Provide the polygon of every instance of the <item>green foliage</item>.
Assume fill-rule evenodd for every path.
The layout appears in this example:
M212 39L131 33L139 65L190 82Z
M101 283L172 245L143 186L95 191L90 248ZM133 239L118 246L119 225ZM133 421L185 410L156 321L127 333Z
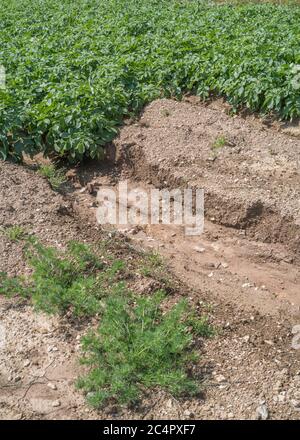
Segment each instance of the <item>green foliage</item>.
M27 260L33 271L32 275L26 280L20 277L14 278L8 278L6 274L0 274L0 293L10 296L23 294L31 299L35 307L48 313L64 313L71 310L75 316L93 316L102 311L102 300L107 294L121 293L125 291L123 283L118 281L118 275L124 266L122 262L115 260L110 267L104 268L103 264L87 245L71 241L64 252L50 247L46 247L33 238L27 241L26 254Z
M21 277L9 277L6 273L2 272L0 272L0 295L4 295L8 298L13 298L16 294L22 298L26 298L29 294L28 290L25 286L24 281Z
M0 62L6 69L6 90L0 90L0 157L20 159L23 152L31 154L41 150L46 154L55 152L74 162L86 156L102 158L104 146L114 138L123 119L136 113L147 103L161 96L180 98L185 91L206 98L212 93L225 96L235 109L242 105L253 111L274 112L284 119L300 116L300 91L297 68L300 63L299 38L300 7L269 4L217 5L211 2L168 0L65 0L2 0L0 14Z
M49 182L53 190L58 191L66 181L65 174L65 170L60 168L61 169L57 169L54 164L44 164L39 167L38 173L42 176L46 178Z
M164 264L162 258L159 254L155 252L152 252L145 256L144 261L141 267L141 272L144 276L148 277L148 276L152 277L156 275L157 275L157 273L164 269Z
M215 335L215 330L213 326L209 323L209 320L207 316L201 316L200 318L196 315L195 311L193 311L188 315L187 320L187 322L191 327L194 334L200 337L211 337Z
M153 279L160 282L164 289L169 292L174 290L173 280L169 276L169 271L164 262L160 254L156 252L152 252L145 255L140 264L139 270L142 275Z
M161 306L163 298L163 292L159 291L150 297L137 297L134 302L130 299L120 296L114 296L107 299L105 308L100 325L97 331L90 334L83 338L83 349L85 356L81 361L90 367L90 372L79 380L78 386L88 392L88 399L91 404L98 407L104 404L109 399L113 399L120 403L127 403L137 401L145 388L152 389L158 386L167 390L175 395L192 395L198 392L198 386L194 379L188 376L187 369L190 361L197 359L192 347L192 337L185 319L187 306L186 302L181 301L166 313L162 313Z
M15 226L12 226L4 228L0 228L0 232L2 232L9 240L14 241L18 241L24 238L25 234L26 234L24 230L21 226L17 225L13 225Z
M26 240L25 254L33 273L28 277L10 277L4 273L0 273L0 295L30 299L36 308L47 313L69 314L74 317L88 317L97 316L101 319L99 327L84 337L82 346L84 354L82 362L89 366L89 372L78 380L78 386L86 391L89 402L98 407L112 399L120 403L129 403L136 402L145 390L160 387L175 395L195 395L198 391L197 381L188 374L190 364L197 359L193 346L193 335L207 337L214 333L206 318L198 318L195 312L188 310L187 303L184 299L168 310L163 291L157 291L148 297L137 296L128 289L122 279L126 275L124 261L112 259L104 264L101 259L88 245L76 242L70 242L64 251L44 246L34 237L30 237ZM149 258L154 267L161 267L161 259L155 254L151 254Z
M218 149L224 147L226 145L227 141L225 137L226 136L219 136L214 142L212 146L213 149Z

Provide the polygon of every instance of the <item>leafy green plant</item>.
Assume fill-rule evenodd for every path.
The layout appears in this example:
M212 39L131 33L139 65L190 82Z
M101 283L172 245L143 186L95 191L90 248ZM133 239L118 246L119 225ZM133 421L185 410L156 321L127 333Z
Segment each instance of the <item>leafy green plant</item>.
M200 337L211 337L215 335L215 328L211 325L207 316L201 316L200 318L196 315L195 311L193 311L188 315L187 322L191 327L193 332L193 333Z
M53 190L54 190L58 191L66 181L65 172L66 171L62 168L58 169L52 164L44 164L39 167L38 172L41 176L45 177L49 182Z
M141 266L141 273L145 276L152 276L156 273L161 269L163 269L164 265L162 258L159 254L155 252L152 252L145 256L143 264Z
M0 293L13 297L13 290L16 286L14 294L19 295L21 290L23 296L29 297L36 308L51 314L57 313L64 314L70 309L75 316L92 316L102 312L102 301L105 296L116 292L121 293L125 291L124 283L118 280L118 275L124 266L121 261L115 260L109 267L104 267L103 263L92 251L90 247L82 243L70 242L64 252L53 248L44 246L34 238L28 240L25 252L27 260L33 271L32 275L26 279L22 277L8 278L6 274L0 274Z
M12 241L18 241L25 237L26 232L25 232L24 228L18 225L13 225L15 226L12 226L4 228L0 228L0 232L2 232L6 237Z
M21 277L10 277L4 272L0 272L0 295L4 295L8 298L11 298L17 295L21 298L26 298L29 294L28 290L25 286L24 279Z
M212 146L213 149L219 149L224 147L227 143L226 137L222 135L222 136L217 137L214 142Z
M145 388L150 389L160 387L167 390L174 395L195 395L199 389L197 383L187 372L188 364L198 358L192 348L193 338L186 321L187 305L186 301L181 301L166 313L162 312L161 305L164 295L160 290L150 297L127 298L122 296L115 296L107 298L99 329L83 338L82 345L85 355L82 359L82 363L90 367L89 373L78 381L78 386L87 392L89 402L96 407L103 405L109 399L122 403L136 402Z
M164 289L168 291L172 291L174 286L172 280L169 276L169 272L160 254L156 252L150 252L143 257L140 264L139 271L143 276L148 277L160 282Z
M87 156L94 158L104 158L105 147L116 135L124 119L138 114L144 105L162 96L180 98L186 93L193 93L204 99L212 95L225 96L235 111L242 106L254 111L277 114L281 118L288 119L300 117L300 90L295 70L300 63L299 40L300 7L265 3L221 4L196 0L186 1L152 0L86 0L78 1L2 0L0 14L0 64L6 69L6 88L0 90L0 157L21 160L24 152L32 155L40 150L47 155L54 153L75 162Z

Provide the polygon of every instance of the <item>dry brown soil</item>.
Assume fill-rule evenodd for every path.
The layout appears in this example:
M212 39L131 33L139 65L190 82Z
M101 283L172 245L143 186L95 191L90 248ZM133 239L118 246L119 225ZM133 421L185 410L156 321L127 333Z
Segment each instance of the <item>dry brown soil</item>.
M94 242L113 228L107 226L103 232L96 223L97 189L107 186L118 188L119 182L127 181L130 188L143 188L146 192L153 188L203 188L205 192L205 232L197 237L186 237L183 227L171 225L118 226L119 233L136 248L156 250L164 256L168 268L188 289L191 300L200 310L209 315L218 331L216 336L203 342L201 362L198 366L203 387L203 395L198 399L178 400L157 389L148 394L139 407L129 409L111 406L100 413L87 407L82 394L74 389L74 381L80 371L76 358L80 350L79 337L86 329L58 319L35 313L29 305L0 299L0 323L6 334L6 345L0 349L0 418L77 418L162 418L255 419L259 405L267 406L270 419L300 419L300 351L292 347L294 325L300 324L299 259L300 254L299 181L300 139L283 130L281 126L250 116L229 116L227 106L220 102L203 105L193 97L181 102L159 100L147 107L139 120L127 122L110 151L111 164L86 164L68 172L69 186L63 195L53 192L46 181L31 168L0 162L0 225L5 226L18 224L35 233L45 242L63 247L72 238ZM0 271L7 271L12 275L27 272L20 243L13 243L1 234L0 239ZM143 279L136 287L142 292L149 288ZM214 147L216 141L222 137L226 143L218 149Z

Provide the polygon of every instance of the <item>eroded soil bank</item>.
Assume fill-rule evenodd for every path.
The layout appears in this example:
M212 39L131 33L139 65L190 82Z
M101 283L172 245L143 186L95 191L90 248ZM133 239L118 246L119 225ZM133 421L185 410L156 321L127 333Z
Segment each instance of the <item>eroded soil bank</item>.
M169 271L188 287L191 300L209 315L217 330L216 337L204 341L199 369L204 394L196 399L178 400L160 391L150 393L139 407L130 409L114 407L98 412L87 407L82 394L74 389L74 381L80 371L76 358L80 349L79 338L86 329L34 312L30 306L0 299L0 324L5 328L7 343L0 351L0 418L30 418L34 419L75 418L153 418L253 419L257 417L257 407L265 404L272 419L300 419L300 351L292 347L294 325L300 324L299 263L299 172L300 140L266 125L254 118L229 117L223 104L217 103L205 106L194 100L180 103L167 100L153 102L144 112L139 121L130 122L122 130L112 149L113 161L109 164L88 164L68 171L69 185L64 194L54 193L46 182L32 168L0 162L1 191L0 208L0 222L2 226L19 225L34 233L46 243L62 247L71 238L94 243L114 228L102 228L96 224L97 188L116 186L126 180L130 188L141 187L148 191L152 188L197 187L205 189L205 231L200 237L187 237L180 226L149 225L134 227L128 225L119 226L118 236L135 249L152 249L163 255ZM10 242L5 236L0 235L0 271L7 271L11 274L28 273L22 254L22 244ZM137 289L146 294L150 287L145 280L137 280ZM220 137L222 146L214 147Z
M135 178L150 182L159 187L166 186L170 188L180 186L205 189L205 210L207 219L213 218L215 223L240 230L247 230L247 236L266 243L281 243L291 250L295 258L299 256L300 248L300 177L299 173L300 157L300 138L291 136L280 130L280 126L269 127L260 120L253 117L229 116L227 107L222 102L214 102L206 107L195 98L191 98L187 101L157 100L147 107L138 122L127 125L116 142L117 157L132 169Z

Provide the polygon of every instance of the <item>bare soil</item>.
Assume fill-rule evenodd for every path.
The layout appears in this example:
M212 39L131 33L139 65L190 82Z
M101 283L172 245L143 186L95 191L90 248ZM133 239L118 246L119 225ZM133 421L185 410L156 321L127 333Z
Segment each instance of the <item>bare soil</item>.
M109 418L256 419L258 406L265 405L271 419L300 419L300 352L292 347L292 326L300 324L299 265L300 245L299 202L299 174L300 140L282 131L279 125L271 126L254 117L230 117L226 106L218 101L205 106L193 98L183 102L164 100L156 101L146 108L138 121L128 121L111 149L112 164L86 164L68 172L69 186L63 195L53 192L46 181L37 175L32 167L0 163L0 224L6 226L18 224L35 233L45 242L63 247L69 239L93 242L114 231L109 227L104 232L96 223L96 189L105 186L116 186L125 179L131 188L140 187L146 189L184 187L205 188L205 233L198 237L187 237L180 226L118 226L118 236L135 249L154 249L164 256L169 273L177 279L184 295L188 295L200 312L208 314L217 329L216 337L204 341L199 349L202 354L197 373L203 385L203 393L198 399L178 400L159 390L150 391L138 407L128 409L111 406L100 412L90 409L85 403L83 395L74 389L74 381L81 371L77 359L80 349L79 338L87 328L64 320L35 313L28 304L0 299L0 323L6 334L6 345L0 349L0 418L56 419ZM11 275L28 272L22 254L22 244L12 242L0 234L0 271L8 271ZM148 290L147 280L137 279L134 286L142 293ZM215 149L212 145L222 135L227 141L223 147ZM136 258L134 251L126 250L129 257Z
M247 230L247 236L268 243L280 243L291 249L294 258L298 258L300 247L300 206L299 202L300 182L299 168L300 162L300 139L290 136L268 127L255 117L228 116L228 107L218 101L208 105L203 105L195 98L190 97L188 101L158 100L149 105L138 122L127 125L122 131L116 145L117 154L121 161L125 161L133 171L134 177L151 182L156 186L203 188L205 192L205 210L207 219L213 218L215 223L240 230ZM215 142L222 137L225 141L225 146L215 147Z

